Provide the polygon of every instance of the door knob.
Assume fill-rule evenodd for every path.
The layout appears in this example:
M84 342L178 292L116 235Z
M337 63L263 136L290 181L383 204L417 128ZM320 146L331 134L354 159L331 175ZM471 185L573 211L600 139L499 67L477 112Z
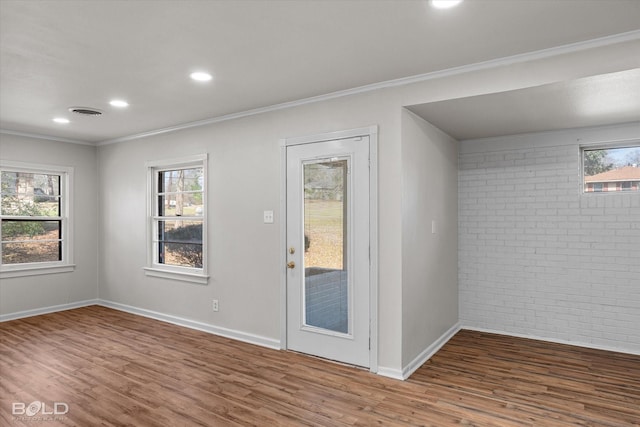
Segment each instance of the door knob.
M287 264L287 268L291 269L295 268L295 262L293 261L289 261Z

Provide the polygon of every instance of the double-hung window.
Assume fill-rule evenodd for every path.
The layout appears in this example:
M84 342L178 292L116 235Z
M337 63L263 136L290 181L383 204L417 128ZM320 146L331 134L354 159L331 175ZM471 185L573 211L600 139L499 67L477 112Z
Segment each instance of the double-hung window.
M71 217L71 191L73 168L2 161L0 167L0 277L11 277L72 271L74 266L72 262Z
M148 187L149 195L148 208L149 212L148 219L148 264L145 269L147 275L180 280L203 284L207 284L206 251L207 220L206 209L206 154L182 159L148 163Z

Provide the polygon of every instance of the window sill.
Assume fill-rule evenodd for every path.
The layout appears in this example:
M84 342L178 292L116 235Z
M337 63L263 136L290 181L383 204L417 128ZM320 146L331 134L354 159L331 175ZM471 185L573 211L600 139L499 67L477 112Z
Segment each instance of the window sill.
M9 268L0 271L0 278L4 279L9 278L13 278L31 276L52 274L73 272L76 266L74 263L54 266L50 265L46 266L36 266L16 268Z
M209 277L208 275L175 271L166 270L157 268L149 267L144 267L145 274L146 276L162 278L188 282L203 285L207 285Z

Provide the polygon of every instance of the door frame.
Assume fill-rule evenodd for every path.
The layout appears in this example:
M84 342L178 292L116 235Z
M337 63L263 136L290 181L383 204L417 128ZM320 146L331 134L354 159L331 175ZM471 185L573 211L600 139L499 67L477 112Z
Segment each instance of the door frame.
M287 231L287 148L291 146L358 137L369 137L369 214L370 218L369 229L370 258L369 269L369 305L369 333L370 345L369 358L370 362L369 367L370 372L377 373L378 369L378 158L377 154L378 138L378 125L373 125L368 127L297 137L281 139L280 144L281 155L280 222L280 255L279 259L281 275L280 303L280 323L281 327L280 348L284 350L288 348L287 339Z

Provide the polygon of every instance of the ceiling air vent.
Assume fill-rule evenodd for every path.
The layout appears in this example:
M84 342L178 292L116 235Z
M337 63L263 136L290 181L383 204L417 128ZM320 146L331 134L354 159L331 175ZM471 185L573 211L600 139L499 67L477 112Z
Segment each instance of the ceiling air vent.
M69 110L70 112L86 116L99 116L103 114L100 110L94 108L82 107L70 107Z

